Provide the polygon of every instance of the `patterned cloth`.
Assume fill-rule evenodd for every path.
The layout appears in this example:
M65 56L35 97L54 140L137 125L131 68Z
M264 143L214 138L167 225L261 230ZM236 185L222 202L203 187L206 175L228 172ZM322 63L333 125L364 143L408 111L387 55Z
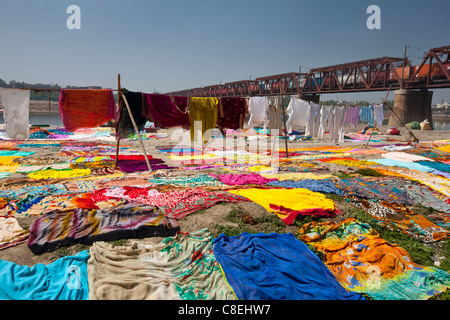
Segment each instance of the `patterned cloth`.
M0 216L0 250L1 250L17 245L21 243L26 242L29 234L29 230L24 230L18 223L16 219L11 217L4 217Z
M79 243L91 244L95 241L110 241L118 239L150 237L153 236L167 236L175 234L179 229L178 225L175 221L169 220L164 216L162 212L151 206L142 205L138 206L134 203L128 203L119 205L109 209L98 210L92 209L76 209L70 212L57 210L48 213L33 222L30 228L30 234L28 242L29 249L35 254L39 254L54 250L61 246Z
M396 187L392 187L386 184L381 181L369 181L361 179L343 179L335 181L336 187L342 191L343 196L349 197L354 196L361 198L366 198L370 199L383 200L392 202L396 202L404 204L411 204L412 202L408 195L405 191L400 189Z
M445 290L450 287L450 273L436 268L421 266L413 262L409 254L399 246L388 242L381 238L371 227L352 218L348 218L338 223L334 222L325 222L319 223L314 221L304 225L296 233L300 240L324 254L324 263L334 275L341 285L354 292L365 293L375 300L416 300L427 299Z
M223 276L220 266L215 257L213 250L213 239L208 230L204 229L193 233L179 232L173 237L167 238L155 245L135 241L129 246L118 247L104 242L96 242L91 248L88 264L89 294L89 300L235 300L236 298Z
M377 223L382 226L391 230L398 228L408 235L427 243L450 239L450 232L435 224L422 215L414 213L414 212L403 205L395 203L391 203L384 201L369 201L362 199L351 203L356 207L362 209L367 213L377 220Z

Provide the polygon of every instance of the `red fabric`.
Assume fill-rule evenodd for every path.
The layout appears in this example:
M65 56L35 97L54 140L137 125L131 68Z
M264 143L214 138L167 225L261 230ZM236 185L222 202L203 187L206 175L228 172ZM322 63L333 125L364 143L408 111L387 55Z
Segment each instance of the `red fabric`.
M94 128L104 124L110 120L115 118L115 112L116 106L112 90L108 89L94 90L64 89L60 91L59 108L60 114L62 118L65 129L70 132L82 128Z
M322 217L334 217L338 214L342 214L338 208L336 208L333 210L325 210L321 208L314 208L303 210L298 211L287 208L281 206L270 204L270 208L277 211L282 214L287 216L283 217L280 217L282 221L289 225L296 219L297 215L307 216Z
M182 96L173 96L157 94L143 94L144 103L144 107L146 110L149 121L154 122L156 127L169 127L180 126L187 129L190 128L190 122L188 110L189 102L189 98Z
M234 129L235 130L243 128L244 121L247 110L247 104L245 98L235 97L237 98L220 98L219 102L218 111L218 118L217 125L222 128Z

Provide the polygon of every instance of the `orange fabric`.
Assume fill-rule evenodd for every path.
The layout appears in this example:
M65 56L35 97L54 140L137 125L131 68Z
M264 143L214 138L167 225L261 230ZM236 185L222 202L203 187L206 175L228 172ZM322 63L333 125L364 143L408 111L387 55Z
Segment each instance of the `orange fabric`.
M94 128L104 124L110 120L115 118L115 112L116 106L112 90L108 89L94 90L65 89L60 91L59 110L66 130L71 132L81 128Z

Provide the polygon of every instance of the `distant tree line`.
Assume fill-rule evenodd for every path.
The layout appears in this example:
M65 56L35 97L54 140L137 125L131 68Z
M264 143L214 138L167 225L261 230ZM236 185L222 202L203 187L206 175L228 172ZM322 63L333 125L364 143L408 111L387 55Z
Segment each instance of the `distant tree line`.
M29 89L47 89L58 90L56 91L31 91L30 96L30 100L44 100L48 101L50 96L50 101L59 101L59 95L60 97L59 89L100 89L103 87L97 86L86 86L82 87L78 86L67 86L63 88L57 84L41 84L43 83L32 84L24 82L20 82L13 80L7 82L0 78L0 87L6 88Z

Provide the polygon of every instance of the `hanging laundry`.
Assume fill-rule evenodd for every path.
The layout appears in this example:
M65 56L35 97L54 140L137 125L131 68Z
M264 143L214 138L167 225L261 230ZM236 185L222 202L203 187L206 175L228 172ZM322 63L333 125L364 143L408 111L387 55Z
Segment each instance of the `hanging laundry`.
M310 105L308 101L303 100L293 97L292 96L287 109L288 121L287 119L286 125L288 133L292 132L294 126L307 126L310 110Z
M189 112L190 126L191 142L198 142L198 133L201 132L201 137L204 143L208 142L210 137L205 135L206 131L210 129L214 129L217 125L218 113L218 99L216 98L192 97L190 100Z
M23 90L0 88L0 103L3 107L3 114L5 126L5 136L10 139L17 140L23 140L28 139L30 135L29 122L29 112L30 90Z
M144 109L143 94L140 92L132 92L122 88L120 93L126 98L137 127L140 132L144 127L147 120L147 116L145 108ZM116 137L119 137L120 139L124 139L128 138L130 134L134 134L136 133L130 116L124 100L125 99L120 99L120 102L118 108L116 126Z
M94 128L104 124L110 120L115 119L115 112L116 106L112 90L108 89L94 90L64 89L60 91L59 106L59 111L62 118L65 129L71 132L81 128Z
M382 104L378 105L374 105L373 107L374 111L374 120L377 126L381 126L384 120L384 109L383 111L384 105Z
M332 106L322 106L320 112L320 122L318 130L318 137L319 139L323 139L325 134L326 129L329 129L331 120L330 122L332 111L333 113L334 107Z
M268 97L250 97L248 104L248 108L250 116L248 123L249 128L252 129L254 128L255 124L263 123L263 129L265 133L269 122L267 113L269 108L268 101Z
M346 108L345 106L341 107L336 106L333 112L332 113L330 123L331 121L330 128L330 140L335 143L343 143L344 141L344 132L345 118Z
M360 106L354 106L356 107L348 106L347 107L345 117L345 123L347 123L352 124L355 129L359 121Z
M282 122L283 113L282 110L282 101L281 97L277 96L269 96L268 99L268 105L269 123L269 127L271 135L273 135L272 130L278 130L278 134L281 135L283 129Z
M222 269L227 281L239 300L359 300L364 299L361 295L349 292L343 288L316 254L309 250L305 244L295 238L292 233L279 234L275 233L266 234L262 233L252 235L246 232L236 236L229 237L223 234L214 240L214 254Z
M233 129L233 130L242 129L244 124L245 116L248 110L247 103L245 98L236 97L234 98L220 98L218 108L218 118L217 125L222 128Z
M155 126L160 128L169 127L175 127L179 126L188 129L190 128L189 111L189 98L184 96L173 96L157 94L144 94L144 106L146 110L148 119L150 122L154 122Z
M366 122L368 122L369 125L373 126L374 117L373 116L373 107L371 106L368 107L362 106L360 107L359 120L359 121Z
M318 103L310 102L310 111L308 117L308 121L306 126L305 135L308 136L314 137L318 137L320 121L320 113L321 107Z

